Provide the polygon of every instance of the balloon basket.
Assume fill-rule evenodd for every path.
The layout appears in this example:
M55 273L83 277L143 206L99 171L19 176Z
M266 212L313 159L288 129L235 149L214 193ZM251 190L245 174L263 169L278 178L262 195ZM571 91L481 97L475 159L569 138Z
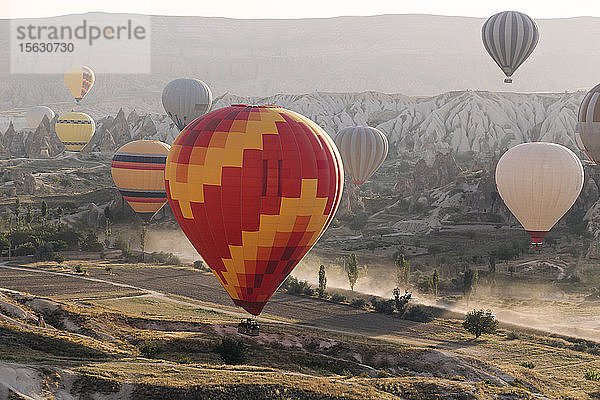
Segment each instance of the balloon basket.
M509 84L511 84L513 82L512 79L513 78L505 78L504 81L504 83Z
M248 319L242 319L240 323L238 325L238 333L241 334L249 336L259 336L259 325L255 320L251 318L246 318Z

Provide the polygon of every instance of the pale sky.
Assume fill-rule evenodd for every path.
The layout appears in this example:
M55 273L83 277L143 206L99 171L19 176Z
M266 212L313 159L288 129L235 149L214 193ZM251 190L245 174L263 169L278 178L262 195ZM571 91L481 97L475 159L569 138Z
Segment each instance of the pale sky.
M346 15L367 15L419 13L462 16L487 17L497 12L507 10L516 10L524 12L535 18L561 18L577 16L600 16L600 2L592 0L551 1L529 0L505 0L501 1L479 0L320 0L132 0L98 0L94 1L70 0L0 0L0 18L41 17L96 11L134 13L158 15L214 16L236 18L285 18L330 17Z

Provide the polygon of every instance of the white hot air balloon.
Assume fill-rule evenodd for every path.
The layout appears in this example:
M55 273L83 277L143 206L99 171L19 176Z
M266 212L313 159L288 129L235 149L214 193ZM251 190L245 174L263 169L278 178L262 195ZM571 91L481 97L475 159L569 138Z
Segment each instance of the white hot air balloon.
M336 136L334 141L342 157L345 172L350 174L355 185L361 185L378 169L386 158L388 153L388 142L386 136L380 131L372 127L358 126L343 128Z
M580 160L571 150L558 144L542 142L520 144L510 149L499 160L496 170L496 183L499 194L511 212L519 221L530 236L533 244L541 244L544 236L573 205L581 192L584 181L584 171Z
M162 95L162 103L165 110L169 116L177 126L181 130L191 122L200 116L206 113L210 110L212 103L212 94L210 88L203 82L197 79L184 78L180 78L169 82L163 90Z
M39 125L45 115L47 116L49 121L50 121L54 118L55 114L51 109L45 106L35 106L28 110L25 116L26 121L28 126L32 129L36 129Z

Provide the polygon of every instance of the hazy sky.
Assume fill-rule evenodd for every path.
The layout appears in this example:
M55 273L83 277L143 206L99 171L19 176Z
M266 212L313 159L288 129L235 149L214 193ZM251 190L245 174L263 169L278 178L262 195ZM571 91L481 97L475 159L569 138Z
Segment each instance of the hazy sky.
M578 16L600 16L600 2L591 0L573 0L569 1L509 0L500 1L480 0L322 0L185 0L93 0L89 1L75 0L0 0L0 18L37 17L96 11L137 13L159 15L183 15L216 16L236 18L287 18L328 17L344 15L368 15L418 13L486 17L496 12L506 10L520 10L535 18L556 18Z

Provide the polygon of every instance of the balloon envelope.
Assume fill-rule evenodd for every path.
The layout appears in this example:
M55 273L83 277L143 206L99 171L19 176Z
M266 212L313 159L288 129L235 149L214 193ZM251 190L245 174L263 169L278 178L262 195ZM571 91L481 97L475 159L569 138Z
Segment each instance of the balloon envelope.
M64 81L67 88L78 103L82 100L91 89L95 81L95 76L93 72L89 67L83 66L74 66L67 70L64 76Z
M167 154L170 148L168 144L153 140L137 140L126 144L119 148L112 158L111 171L114 182L123 197L137 214L141 216L145 221L149 221L164 205L167 201L164 182L164 170Z
M55 123L55 128L57 136L69 151L81 151L93 137L95 130L95 124L92 118L87 114L79 112L70 112L60 116Z
M28 126L33 129L37 128L41 122L44 116L47 116L49 121L50 121L54 118L55 114L51 109L45 106L35 106L28 110L25 117Z
M537 25L534 20L525 14L515 11L504 11L491 16L484 24L482 28L482 39L485 49L496 63L502 70L506 76L505 83L513 82L510 78L519 67L530 55L534 51L539 39L539 31Z
M582 102L579 109L577 126L575 132L575 137L577 145L586 155L590 160L597 164L600 160L600 104L599 100L600 96L600 84L593 88L587 93Z
M165 110L169 116L180 130L193 120L209 111L212 104L212 94L210 88L203 82L197 79L184 78L180 78L169 82L163 90L162 95L162 103Z
M341 197L343 182L343 170L340 156L333 142L322 128L304 116L277 106L234 105L210 112L189 124L176 139L169 152L165 169L165 182L168 200L179 225L227 291L235 303L257 316L280 284L317 241L334 216Z
M535 142L521 144L509 149L499 160L496 170L496 184L500 195L506 205L527 231L534 243L541 243L544 236L573 205L580 193L583 186L584 176L582 164L576 155L566 147L553 143Z
M380 131L371 127L356 126L343 129L335 136L335 142L342 158L345 172L350 174L354 184L359 185L363 184L381 165L387 156L388 152L388 141L384 134Z

